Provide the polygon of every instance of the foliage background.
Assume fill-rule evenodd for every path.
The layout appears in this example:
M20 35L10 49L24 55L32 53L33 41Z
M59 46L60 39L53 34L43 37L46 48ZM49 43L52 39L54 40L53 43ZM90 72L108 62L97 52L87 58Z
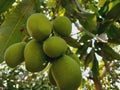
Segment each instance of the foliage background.
M70 34L72 35L68 37L63 37L70 46L70 48L72 52L77 54L80 60L81 64L80 68L81 68L83 76L82 84L81 84L79 89L82 90L119 90L118 84L119 86L120 82L120 57L119 53L120 37L120 1L118 0L8 0L6 3L6 0L1 0L0 3L0 63L1 61L0 68L0 87L2 87L6 90L40 90L38 89L47 90L57 90L57 87L51 85L49 81L47 76L47 72L48 68L43 72L35 73L31 73L27 71L24 67L24 63L13 69L8 67L5 63L3 57L4 57L4 53L7 47L14 43L24 40L29 37L29 36L26 31L26 21L29 16L34 13L39 12L44 13L51 20L53 20L58 16L66 15L72 22L74 27L73 30L76 29L74 33Z

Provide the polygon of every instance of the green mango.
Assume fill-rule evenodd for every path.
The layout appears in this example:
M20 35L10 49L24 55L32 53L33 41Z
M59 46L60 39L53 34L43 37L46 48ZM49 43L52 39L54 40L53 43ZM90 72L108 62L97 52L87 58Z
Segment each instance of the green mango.
M39 41L42 41L49 37L49 35L50 35L52 30L52 26L51 23L45 15L41 13L34 13L36 14L32 14L29 18L28 16L27 25L27 30L30 35L34 38Z
M60 16L56 18L53 22L53 26L55 31L59 34L63 36L69 36L71 34L72 28L72 24L70 20L68 20L70 19L65 16Z
M24 50L26 43L27 42L19 42L14 44L13 44L7 48L4 54L4 59L6 63L9 67L13 68L20 64L24 61Z
M51 71L54 79L59 89L60 90L77 90L81 83L81 77L82 79L81 72L80 68L77 62L70 57L66 55L63 55L63 56L53 62L52 61Z
M24 52L25 62L25 66L28 71L33 72L37 72L41 71L46 67L48 62L46 60L46 56L43 51L42 46L42 44L33 39L34 40L29 41L25 48Z
M46 55L52 58L56 58L64 54L67 49L67 44L64 39L60 38L62 37L55 36L53 36L44 41L43 48L44 51Z

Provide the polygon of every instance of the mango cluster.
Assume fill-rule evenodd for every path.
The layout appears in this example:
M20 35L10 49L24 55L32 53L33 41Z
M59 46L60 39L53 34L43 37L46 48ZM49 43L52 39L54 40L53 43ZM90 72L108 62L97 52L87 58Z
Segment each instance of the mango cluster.
M59 90L77 90L81 82L81 73L79 65L79 61L78 57L74 54L68 55L66 53L68 49L68 45L64 39L62 37L68 36L71 34L72 26L71 21L65 16L61 16L57 17L52 21L49 20L44 14L40 13L37 13L33 14L29 17L28 18L26 26L27 26L27 30L29 34L32 39L28 42L22 42L16 43L8 47L6 51L5 50L4 58L6 62L6 64L12 68L16 67L16 66L21 64L24 60L26 69L31 72L38 72L44 70L47 65L49 64L50 66L48 74L50 82L59 88Z

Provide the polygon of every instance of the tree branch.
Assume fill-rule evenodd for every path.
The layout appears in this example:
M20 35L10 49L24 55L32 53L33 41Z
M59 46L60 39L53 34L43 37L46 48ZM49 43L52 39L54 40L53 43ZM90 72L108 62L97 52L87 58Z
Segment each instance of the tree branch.
M115 62L112 62L110 63L104 66L106 67L103 68L103 72L101 76L100 77L101 80L106 74L108 70L109 71L108 69L113 66L114 66Z
M96 90L102 90L102 87L100 81L98 81L94 79L93 79L95 86Z
M99 41L103 43L107 43L107 41L102 39L102 38L99 37L90 32L85 29L86 28L80 27L80 25L79 24L75 22L76 23L74 23L78 30L83 31L90 36L97 39Z
M92 77L89 77L89 79L93 80L95 87L96 90L102 90L102 86L100 82L100 80L97 80Z

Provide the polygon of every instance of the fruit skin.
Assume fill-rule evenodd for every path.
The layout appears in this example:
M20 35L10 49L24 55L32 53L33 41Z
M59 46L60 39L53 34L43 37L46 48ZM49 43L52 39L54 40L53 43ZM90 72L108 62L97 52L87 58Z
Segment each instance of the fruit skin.
M41 13L36 13L34 14L33 14L28 18L27 23L27 30L30 35L34 38L39 41L46 40L44 39L48 38L51 33L52 29L52 27L51 23L45 15Z
M26 43L27 42L20 42L13 44L6 49L4 56L4 60L5 60L7 65L12 68L16 67L18 65L24 61L24 50Z
M56 86L57 86L52 74L51 70L51 66L49 69L48 76L50 83Z
M69 56L73 59L79 64L77 65L80 65L80 61L76 54L71 54L67 55Z
M46 40L45 41L43 45L43 49L46 55L52 58L56 58L64 54L67 49L67 44L64 39L61 38L57 36L53 36L51 37Z
M59 34L63 36L69 36L71 34L72 28L72 24L70 20L68 20L70 19L65 16L60 16L56 18L53 23L54 30Z
M25 48L24 52L25 62L25 66L28 71L33 72L38 72L43 70L46 66L48 62L46 61L46 57L42 49L42 44L33 39L34 40L29 41Z
M81 82L81 76L82 78L80 68L78 64L77 64L75 60L74 60L70 57L66 55L65 55L60 58L56 60L52 63L51 70L53 77L56 83L59 88L59 90L77 90L77 89L79 86Z

